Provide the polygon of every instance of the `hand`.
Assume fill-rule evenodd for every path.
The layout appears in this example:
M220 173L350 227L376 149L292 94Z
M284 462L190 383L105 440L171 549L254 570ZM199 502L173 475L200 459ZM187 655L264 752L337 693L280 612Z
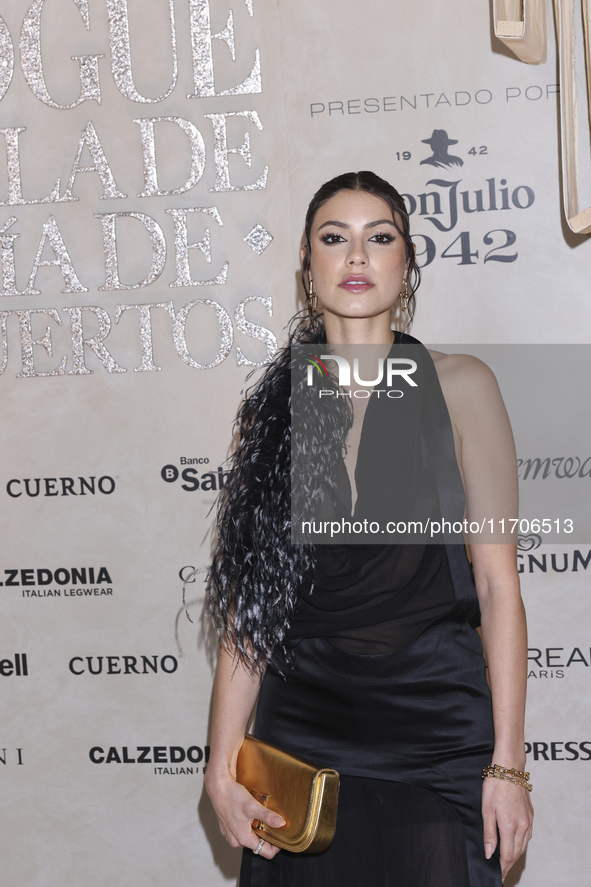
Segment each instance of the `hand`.
M220 779L206 776L206 788L217 815L221 833L233 848L244 847L255 850L261 838L252 828L252 821L259 820L271 827L278 828L285 825L285 821L280 815L265 807L255 800L249 792L230 775ZM279 848L265 841L259 855L271 860L279 852Z
M521 786L494 778L484 778L483 783L483 792L482 809L484 824L484 835L485 855L487 859L491 857L497 847L497 826L500 836L500 858L503 883L509 870L525 850L532 835L533 811L529 792Z

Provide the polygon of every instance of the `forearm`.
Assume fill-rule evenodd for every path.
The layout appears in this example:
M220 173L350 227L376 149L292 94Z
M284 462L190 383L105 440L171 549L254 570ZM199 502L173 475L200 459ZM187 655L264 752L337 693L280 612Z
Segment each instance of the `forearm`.
M525 613L519 590L519 580L516 572L506 572L493 580L483 581L479 592L482 620L482 633L492 696L495 743L494 762L503 766L525 769L524 724L527 672L527 635Z
M481 608L483 640L487 659L492 697L495 741L492 762L504 767L525 770L524 719L527 672L527 640L525 614L520 594L514 546L483 545L475 558L475 578ZM484 779L482 793L483 835L486 859L490 859L500 839L500 861L503 879L518 857L523 853L531 836L533 813L528 790L504 780Z
M225 777L229 774L234 778L236 771L236 759L243 740L246 728L259 692L262 674L253 675L224 648L222 648L219 657L214 686L210 759L207 771L207 778L209 782Z

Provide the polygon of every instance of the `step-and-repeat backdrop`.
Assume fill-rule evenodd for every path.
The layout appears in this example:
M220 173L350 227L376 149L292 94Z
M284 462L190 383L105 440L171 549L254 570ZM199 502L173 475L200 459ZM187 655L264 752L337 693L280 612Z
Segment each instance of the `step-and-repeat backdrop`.
M303 305L296 272L305 207L319 183L345 170L373 169L405 193L424 276L413 333L426 343L585 343L589 336L589 240L568 234L561 219L557 126L559 95L555 54L540 68L522 65L492 37L489 4L331 0L7 0L0 11L0 333L2 562L0 566L0 777L3 786L2 881L8 887L148 887L233 884L240 858L222 839L203 789L216 644L203 613L203 571L211 556L213 503L223 483L234 418L246 375L274 354L289 317ZM589 594L591 543L545 542L541 533L523 532L519 561L530 626L528 761L535 784L536 838L513 880L526 887L584 883L591 862L586 822L591 764L591 727L586 703L591 669ZM542 400L546 418L539 436L520 454L522 484L577 489L589 482L589 441L568 434L568 421L589 407L565 382L558 424L556 395Z

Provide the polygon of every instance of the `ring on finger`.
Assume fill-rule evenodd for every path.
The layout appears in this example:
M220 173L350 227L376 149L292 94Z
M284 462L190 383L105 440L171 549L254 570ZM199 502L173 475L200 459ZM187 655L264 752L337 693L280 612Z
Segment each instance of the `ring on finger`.
M255 850L253 851L254 855L259 855L260 852L265 842L266 841L262 838L261 838Z

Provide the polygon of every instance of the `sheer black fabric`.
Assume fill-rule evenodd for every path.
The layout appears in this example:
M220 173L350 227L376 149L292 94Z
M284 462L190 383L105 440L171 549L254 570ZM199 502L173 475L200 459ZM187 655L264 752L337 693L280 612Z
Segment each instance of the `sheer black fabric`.
M316 546L316 566L311 589L302 594L287 637L290 642L303 637L328 637L337 646L354 652L371 654L400 649L421 631L432 620L448 612L456 600L444 546L403 545L363 546Z
M331 884L346 887L470 887L464 833L457 815L449 805L430 793L409 785L359 777L342 777L339 801L339 816L334 841L325 853L303 855L286 853L269 865L275 871L280 887L326 887ZM247 877L252 867L252 854L247 852L243 864L243 877Z

